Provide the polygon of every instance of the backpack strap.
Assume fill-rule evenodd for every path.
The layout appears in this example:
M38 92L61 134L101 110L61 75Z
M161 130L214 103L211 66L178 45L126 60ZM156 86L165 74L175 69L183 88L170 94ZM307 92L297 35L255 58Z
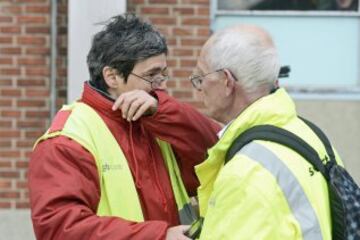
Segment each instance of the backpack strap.
M326 150L327 154L329 158L329 163L331 163L331 165L336 164L336 158L333 149L329 140L322 130L313 123L308 120L304 118L299 116L299 118L307 124L322 142Z
M329 175L327 170L325 166L322 162L317 152L307 143L302 139L291 132L281 128L275 126L269 125L261 125L250 128L238 136L232 144L227 152L225 159L225 164L232 159L235 154L244 146L254 140L263 140L278 143L285 146L290 148L299 154L311 164L316 170L321 172L324 177L329 181Z

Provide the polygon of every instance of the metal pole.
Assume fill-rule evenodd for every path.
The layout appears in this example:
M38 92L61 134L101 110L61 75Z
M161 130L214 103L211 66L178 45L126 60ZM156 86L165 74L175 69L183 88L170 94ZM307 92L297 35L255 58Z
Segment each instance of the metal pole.
M50 47L51 49L50 64L51 71L50 76L50 120L52 120L55 115L56 109L56 89L57 67L57 0L51 0L51 26Z

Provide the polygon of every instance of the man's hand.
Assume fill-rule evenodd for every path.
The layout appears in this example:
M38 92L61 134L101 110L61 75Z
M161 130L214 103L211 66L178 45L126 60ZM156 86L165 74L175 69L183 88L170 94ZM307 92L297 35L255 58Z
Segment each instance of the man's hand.
M157 109L158 102L155 98L145 91L141 90L132 90L134 91L127 92L120 95L115 102L112 107L113 112L114 110L121 109L123 118L127 119L127 121L135 121L145 114L151 115L155 113Z
M188 225L181 225L173 227L172 227L167 230L166 240L192 240L186 236L185 235L184 233L188 230L190 226Z

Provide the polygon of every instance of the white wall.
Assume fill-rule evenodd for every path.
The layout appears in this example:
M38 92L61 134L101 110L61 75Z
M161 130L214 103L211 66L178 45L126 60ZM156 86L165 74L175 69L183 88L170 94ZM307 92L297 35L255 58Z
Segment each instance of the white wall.
M103 25L96 25L96 23L104 22L113 16L126 12L126 0L70 0L68 6L69 15L68 28L68 103L80 97L82 92L83 81L89 80L89 75L86 63L86 57L91 45L92 38L94 34L103 28Z

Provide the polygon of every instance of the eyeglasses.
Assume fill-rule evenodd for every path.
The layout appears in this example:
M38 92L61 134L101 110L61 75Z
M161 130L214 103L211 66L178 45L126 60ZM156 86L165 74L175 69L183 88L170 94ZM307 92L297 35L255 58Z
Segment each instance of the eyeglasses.
M196 75L194 74L189 77L189 79L196 90L201 91L202 89L201 90L201 85L203 81L204 78L208 75L219 72L223 71L225 69L221 68L223 69L214 70L216 71L208 73L201 75Z
M152 78L153 79L148 79L144 77L138 75L132 72L130 74L135 76L151 84L151 87L154 91L154 89L158 89L161 86L162 82L166 81L170 78L169 77L168 75L158 75Z

